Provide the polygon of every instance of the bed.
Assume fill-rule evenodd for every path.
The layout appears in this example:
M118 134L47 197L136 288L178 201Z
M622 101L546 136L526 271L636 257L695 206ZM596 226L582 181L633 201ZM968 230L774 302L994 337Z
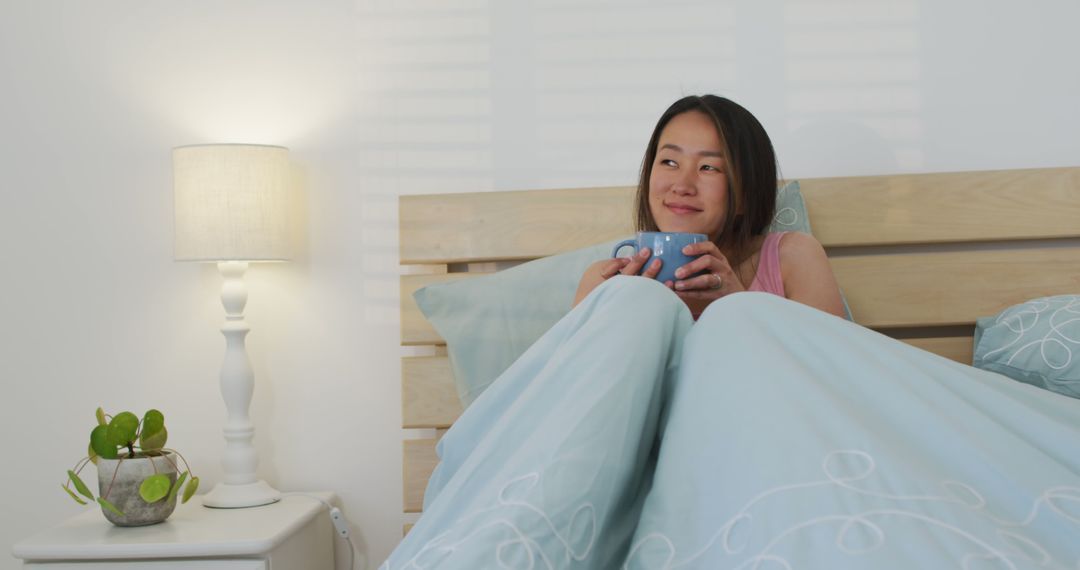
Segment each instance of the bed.
M811 179L799 180L814 234L824 245L856 322L913 346L968 365L972 358L972 337L976 319L1033 298L1080 291L1080 168L1036 169ZM402 359L403 477L403 512L420 513L425 486L437 461L435 442L462 412L444 342L419 311L412 294L426 285L475 277L523 262L632 234L631 209L634 187L614 187L404 196L400 197L401 345L410 348Z

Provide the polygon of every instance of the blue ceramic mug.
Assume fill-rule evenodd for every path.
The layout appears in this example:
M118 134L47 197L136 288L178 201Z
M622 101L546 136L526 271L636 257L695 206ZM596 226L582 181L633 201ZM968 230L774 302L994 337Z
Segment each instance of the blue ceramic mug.
M648 261L642 266L642 271L650 265L654 258L660 258L662 263L660 270L656 277L659 282L675 281L675 271L679 268L693 260L697 256L689 256L682 253L684 247L691 244L707 241L708 237L704 234L673 232L638 232L635 239L625 240L616 245L612 253L612 257L618 257L619 250L625 247L633 247L635 253L644 248L649 248L652 254ZM700 272L694 276L704 273Z

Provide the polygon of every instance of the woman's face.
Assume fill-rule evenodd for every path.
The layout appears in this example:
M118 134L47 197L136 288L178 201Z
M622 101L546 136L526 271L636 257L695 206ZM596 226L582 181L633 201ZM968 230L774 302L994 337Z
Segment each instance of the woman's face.
M649 208L660 231L701 233L715 239L723 227L727 212L729 186L723 155L723 149L719 134L711 119L700 111L688 111L673 117L661 132L649 181Z

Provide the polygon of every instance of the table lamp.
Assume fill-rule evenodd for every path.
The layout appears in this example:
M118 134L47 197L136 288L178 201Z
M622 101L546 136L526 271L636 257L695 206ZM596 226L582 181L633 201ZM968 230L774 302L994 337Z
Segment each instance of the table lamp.
M220 374L220 386L227 412L224 434L226 442L223 459L224 477L203 499L204 505L217 508L240 508L269 504L280 500L280 492L256 477L257 453L253 444L254 428L248 412L254 389L254 375L245 347L245 338L250 329L243 316L248 293L243 277L250 261L285 261L291 257L292 235L288 151L284 147L241 144L211 144L176 147L173 151L175 216L174 260L180 261L215 262L224 279L221 296L226 316L221 329L227 343Z

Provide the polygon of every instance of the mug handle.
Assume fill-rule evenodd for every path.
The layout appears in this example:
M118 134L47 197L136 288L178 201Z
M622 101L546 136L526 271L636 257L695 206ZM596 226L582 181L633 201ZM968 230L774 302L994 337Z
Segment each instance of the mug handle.
M619 250L625 247L633 247L636 254L637 250L637 243L635 239L628 239L616 244L612 252L611 257L617 259Z

